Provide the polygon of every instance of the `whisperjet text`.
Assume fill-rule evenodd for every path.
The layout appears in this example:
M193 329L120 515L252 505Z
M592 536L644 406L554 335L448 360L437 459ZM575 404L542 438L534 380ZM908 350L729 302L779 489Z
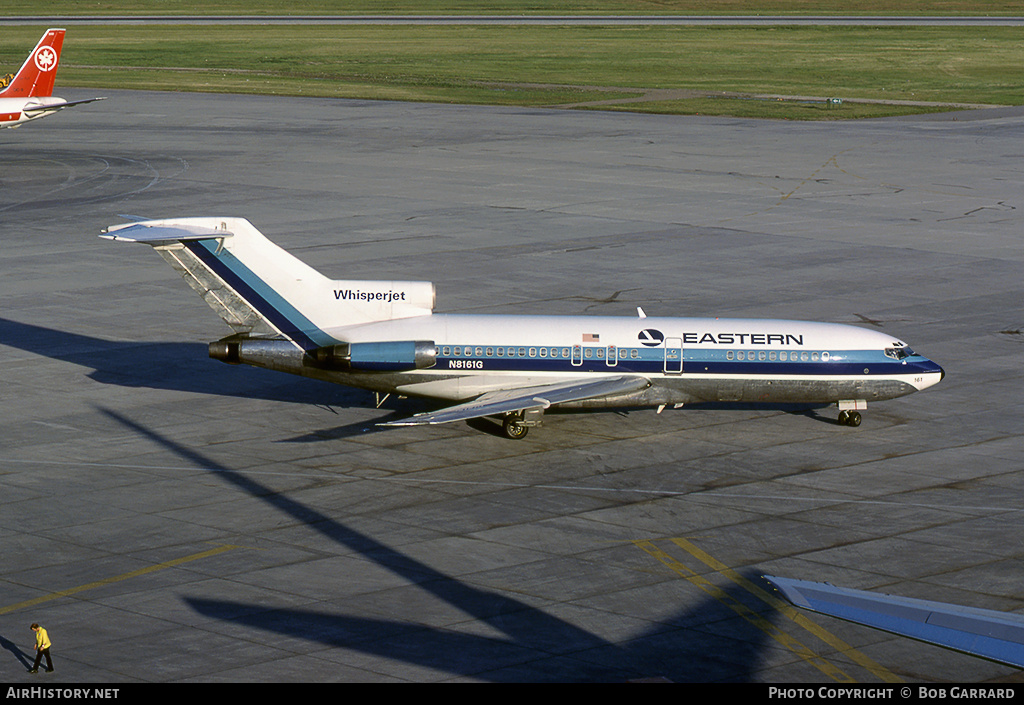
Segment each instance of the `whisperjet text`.
M335 299L345 301L382 301L386 303L390 303L396 301L406 301L406 291L375 291L377 292L348 289L334 289Z

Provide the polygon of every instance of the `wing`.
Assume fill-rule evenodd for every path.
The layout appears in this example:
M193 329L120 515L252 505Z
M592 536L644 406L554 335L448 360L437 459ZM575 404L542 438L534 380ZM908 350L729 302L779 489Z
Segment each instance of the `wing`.
M941 646L954 650L1017 667L1024 667L1024 616L1014 613L1008 613L890 595L882 595L820 583L766 576L771 583L793 604L806 609Z
M618 396L642 390L651 385L648 379L638 376L618 376L589 380L577 380L556 384L517 388L488 392L471 401L434 412L419 414L409 418L380 424L384 426L400 426L444 423L531 409L546 409L553 405L602 397Z

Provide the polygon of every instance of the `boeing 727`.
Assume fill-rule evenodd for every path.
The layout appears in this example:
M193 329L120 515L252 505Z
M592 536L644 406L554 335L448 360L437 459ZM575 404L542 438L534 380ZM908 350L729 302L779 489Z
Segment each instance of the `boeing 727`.
M105 98L93 98L70 102L52 95L65 33L65 29L48 29L20 69L0 92L0 127L15 128L27 122L46 116L70 106L97 101Z
M639 308L636 317L434 314L435 288L430 282L331 280L271 242L244 218L184 218L111 225L101 237L153 245L235 332L209 345L209 356L227 363L264 367L377 392L442 400L452 406L384 424L388 426L437 424L488 416L502 417L505 435L518 440L552 408L664 407L703 402L737 402L837 404L840 424L859 426L867 402L891 399L930 387L943 379L943 369L889 334L848 325L780 320L648 317Z

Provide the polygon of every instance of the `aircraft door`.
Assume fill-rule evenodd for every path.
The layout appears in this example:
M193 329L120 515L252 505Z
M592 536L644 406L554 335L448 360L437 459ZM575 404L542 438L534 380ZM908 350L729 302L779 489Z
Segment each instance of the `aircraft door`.
M571 350L571 364L574 366L582 366L583 362L583 350L582 346L578 345L574 345Z
M617 366L618 362L617 351L617 347L614 345L609 345L606 349L606 365L610 367Z
M667 374L681 374L683 370L683 351L681 338L666 338L664 342L664 372Z

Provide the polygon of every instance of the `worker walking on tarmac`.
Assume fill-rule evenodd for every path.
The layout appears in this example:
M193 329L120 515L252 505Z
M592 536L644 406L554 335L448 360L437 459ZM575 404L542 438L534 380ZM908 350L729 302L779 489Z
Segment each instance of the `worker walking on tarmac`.
M46 671L50 672L54 671L51 659L50 652L51 643L49 639L47 631L37 623L33 623L30 628L35 632L36 642L35 646L36 654L34 663L30 673L36 673L44 655L47 663Z

